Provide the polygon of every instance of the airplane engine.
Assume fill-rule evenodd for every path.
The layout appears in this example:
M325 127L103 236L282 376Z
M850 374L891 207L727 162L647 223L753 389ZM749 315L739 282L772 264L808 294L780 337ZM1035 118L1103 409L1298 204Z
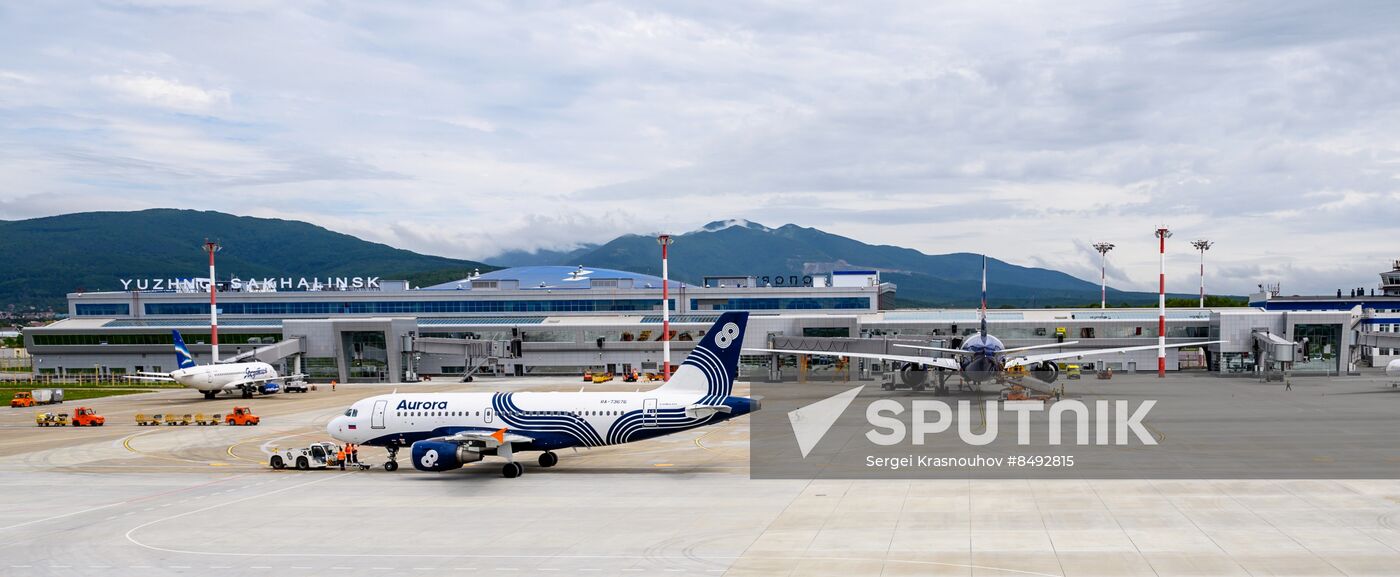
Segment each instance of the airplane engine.
M1057 364L1051 361L1046 361L1034 364L1029 366L1031 376L1040 381L1046 383L1052 383L1057 380L1059 373L1059 369Z
M921 365L910 363L905 365L901 370L901 378L903 383L915 389L921 389L930 381L930 372Z
M465 445L457 443L438 441L419 441L412 444L411 451L413 465L417 470L438 472L456 469L468 463L482 460L481 453L468 450Z

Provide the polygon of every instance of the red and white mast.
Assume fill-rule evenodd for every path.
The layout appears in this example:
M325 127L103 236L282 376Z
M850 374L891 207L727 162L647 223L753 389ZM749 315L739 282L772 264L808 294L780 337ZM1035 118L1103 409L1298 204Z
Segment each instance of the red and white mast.
M669 328L669 284L668 261L668 247L674 241L669 234L660 234L657 239L662 249L663 311L663 379L668 382L671 372L670 339L671 332Z
M206 239L202 249L209 255L209 285L210 307L211 349L212 360L211 364L216 364L220 361L218 340L216 294L215 255L223 247L216 241L210 241Z
M1165 292L1165 240L1171 236L1171 232L1164 226L1159 226L1155 233L1159 241L1159 326L1158 349L1158 378L1165 378L1166 354Z

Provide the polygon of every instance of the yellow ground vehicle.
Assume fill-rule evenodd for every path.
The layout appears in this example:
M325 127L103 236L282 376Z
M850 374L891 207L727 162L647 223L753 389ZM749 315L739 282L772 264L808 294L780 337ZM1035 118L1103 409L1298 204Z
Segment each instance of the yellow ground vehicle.
M1064 374L1067 379L1080 379L1082 376L1081 366L1073 363L1068 363L1061 366Z
M167 413L164 418L167 425L178 426L182 426L189 425L192 420L192 415L188 414L180 415L172 413Z
M72 422L73 426L105 426L105 417L95 413L94 409L87 407L78 407L73 414Z
M1005 371L1007 379L1018 379L1026 377L1029 373L1027 367L1023 365L1016 365L1018 366L1007 367Z
M241 426L256 426L260 422L260 418L252 413L249 407L234 407L233 412L229 413L225 418L225 424L232 426L236 425Z
M147 415L145 414L139 413L134 416L136 421L139 426L159 426L162 421L162 415L158 414Z
M613 375L610 373L596 373L592 375L592 383L604 383L613 380Z
M204 426L214 426L219 425L222 420L222 415L218 414L206 415L202 413L197 413L194 417L194 421L197 425Z
M45 427L56 426L67 426L69 422L68 414L64 413L37 413L35 416L37 426Z

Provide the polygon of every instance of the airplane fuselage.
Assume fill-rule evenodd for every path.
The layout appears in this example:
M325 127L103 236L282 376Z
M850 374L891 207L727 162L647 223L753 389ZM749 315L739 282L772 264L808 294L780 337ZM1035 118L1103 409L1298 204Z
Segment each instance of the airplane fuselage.
M251 362L247 363L233 363L209 365L201 365L172 371L169 376L180 384L203 392L224 391L233 383L254 379L265 379L278 377L276 371L270 364L262 362Z
M975 334L968 337L961 348L969 353L960 360L961 367L960 371L963 378L974 383L979 383L996 379L1000 373L1004 371L1005 360L1001 353L1005 348L1001 341L992 335Z
M502 429L531 438L530 442L516 444L515 451L541 451L620 444L670 434L731 419L757 409L757 401L744 397L728 396L722 402L731 412L695 409L699 396L688 394L649 392L607 392L421 393L381 395L360 400L328 424L327 431L336 440L369 446L402 447L424 440L468 432L490 432Z

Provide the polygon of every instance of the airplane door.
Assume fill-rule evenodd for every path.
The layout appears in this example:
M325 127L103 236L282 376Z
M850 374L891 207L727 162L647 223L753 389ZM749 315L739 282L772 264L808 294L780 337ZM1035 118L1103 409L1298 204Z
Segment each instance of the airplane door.
M385 413L388 401L386 400L377 400L373 409L371 427L374 429L385 429Z
M655 427L656 425L658 401L654 398L644 399L643 410L643 414L644 426L649 427Z
M483 413L484 417L484 423L491 423L493 420L493 410L490 408L486 408Z

